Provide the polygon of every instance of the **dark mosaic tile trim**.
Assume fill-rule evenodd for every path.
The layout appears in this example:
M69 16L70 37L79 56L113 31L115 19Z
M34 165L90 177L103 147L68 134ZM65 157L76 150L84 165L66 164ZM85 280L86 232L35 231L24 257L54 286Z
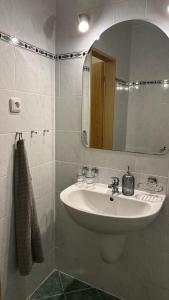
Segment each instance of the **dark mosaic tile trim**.
M121 300L109 294L95 288L83 282L63 273L58 271L54 271L46 280L46 281L41 284L40 286L29 299L32 300Z
M83 71L86 72L84 71L90 72L90 67L86 66L83 66Z
M15 37L8 34L1 32L0 33L0 40L8 43L14 46L19 47L32 52L40 55L50 59L54 60L56 59L56 55L43 49L42 49L31 44L18 39L16 43L13 43L11 39Z
M14 36L1 32L0 33L0 40L17 47L19 47L32 52L36 54L40 55L49 59L56 60L63 60L72 59L81 58L87 54L87 51L83 51L75 52L60 54L54 54L38 47L29 43L23 41L18 39L15 44L14 42L13 44L12 40L14 37Z
M78 52L74 52L68 53L57 55L56 56L56 60L64 60L73 59L80 58L84 57L87 53L87 51L82 51Z
M167 84L168 86L169 82L169 79L164 79L160 80L162 79L156 80L142 81L136 80L138 81L134 81L128 82L123 80L119 78L116 78L116 82L117 84L121 84L122 86L131 87L137 85L160 85Z

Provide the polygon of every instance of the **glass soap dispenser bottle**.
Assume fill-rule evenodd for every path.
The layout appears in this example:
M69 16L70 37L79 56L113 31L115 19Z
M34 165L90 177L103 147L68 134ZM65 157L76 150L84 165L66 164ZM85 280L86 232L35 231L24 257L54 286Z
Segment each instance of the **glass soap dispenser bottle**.
M122 193L127 196L132 196L134 194L135 180L134 176L130 173L130 168L128 165L128 170L126 174L123 175L122 180Z

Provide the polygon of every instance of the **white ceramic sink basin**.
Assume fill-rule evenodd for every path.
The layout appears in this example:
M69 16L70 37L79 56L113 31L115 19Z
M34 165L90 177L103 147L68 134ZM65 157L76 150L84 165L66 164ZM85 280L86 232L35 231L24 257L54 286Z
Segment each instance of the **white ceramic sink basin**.
M60 196L61 200L71 216L78 224L88 229L99 233L110 234L124 234L145 228L150 223L154 220L160 210L165 199L165 194L152 194L136 190L134 195L129 197L125 196L120 193L112 196L111 191L105 184L96 184L90 188L84 186L80 188L76 183L63 191ZM113 196L113 202L111 199Z

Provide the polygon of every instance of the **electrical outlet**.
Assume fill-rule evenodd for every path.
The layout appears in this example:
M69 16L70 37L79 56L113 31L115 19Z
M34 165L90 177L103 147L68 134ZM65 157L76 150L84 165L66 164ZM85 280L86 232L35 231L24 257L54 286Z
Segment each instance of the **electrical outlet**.
M11 97L9 101L9 108L11 113L20 113L21 111L21 99L16 97Z

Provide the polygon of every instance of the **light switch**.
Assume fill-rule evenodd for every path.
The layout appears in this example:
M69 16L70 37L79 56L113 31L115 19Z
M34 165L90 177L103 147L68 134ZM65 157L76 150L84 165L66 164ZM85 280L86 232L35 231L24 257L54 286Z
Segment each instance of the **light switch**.
M11 113L19 113L21 110L21 99L16 97L11 97L9 101L9 108Z

